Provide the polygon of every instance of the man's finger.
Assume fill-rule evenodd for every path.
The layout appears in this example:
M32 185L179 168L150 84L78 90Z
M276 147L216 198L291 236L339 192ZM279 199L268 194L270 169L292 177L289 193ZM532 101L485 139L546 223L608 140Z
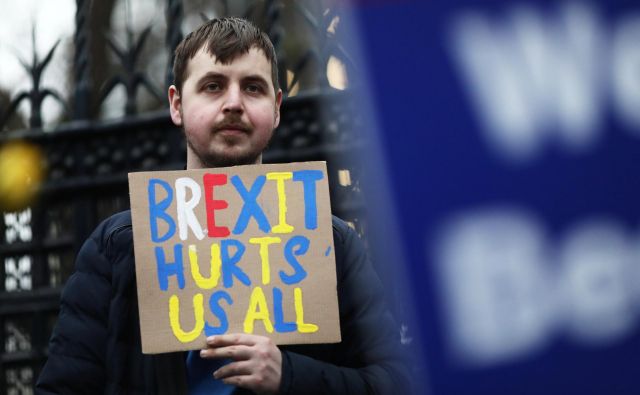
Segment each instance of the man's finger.
M242 360L246 360L251 358L252 352L249 346L241 345L233 345L229 346L220 347L212 348L205 348L200 351L200 357L205 358L226 358L231 359L237 361Z
M222 379L235 376L250 375L251 373L251 363L247 361L242 361L238 362L233 362L221 367L213 373L214 378L218 379Z
M255 335L243 334L228 334L224 335L220 335L212 336L208 337L206 341L208 346L213 347L217 347L233 345L245 345L250 346L255 345L257 341L257 337Z
M276 393L278 390L268 390L264 388L265 379L261 376L253 374L254 375L244 375L230 376L223 379L222 380L225 384L243 388L248 389L256 393Z
M249 385L253 384L250 382L251 378L252 377L248 375L244 375L242 376L233 376L222 379L223 383L234 386L239 387L250 389Z

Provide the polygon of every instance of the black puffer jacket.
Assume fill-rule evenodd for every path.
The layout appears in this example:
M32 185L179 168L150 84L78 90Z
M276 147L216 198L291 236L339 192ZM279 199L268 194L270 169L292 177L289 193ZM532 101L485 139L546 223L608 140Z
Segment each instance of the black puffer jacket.
M142 355L136 292L131 219L129 211L115 215L103 222L85 243L77 257L75 273L70 277L62 294L60 315L49 345L49 358L38 379L37 394L186 394L185 353ZM337 344L282 346L283 360L280 394L402 394L407 383L405 366L400 354L399 333L385 307L381 285L366 257L364 249L357 235L342 221L333 217L333 233L336 258L342 342Z

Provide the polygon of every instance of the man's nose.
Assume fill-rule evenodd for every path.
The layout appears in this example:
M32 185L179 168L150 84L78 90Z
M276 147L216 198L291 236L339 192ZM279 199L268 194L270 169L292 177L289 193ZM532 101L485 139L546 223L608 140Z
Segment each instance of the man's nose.
M231 112L243 112L242 96L240 88L237 86L233 85L228 88L225 97L225 99L222 110L226 113Z

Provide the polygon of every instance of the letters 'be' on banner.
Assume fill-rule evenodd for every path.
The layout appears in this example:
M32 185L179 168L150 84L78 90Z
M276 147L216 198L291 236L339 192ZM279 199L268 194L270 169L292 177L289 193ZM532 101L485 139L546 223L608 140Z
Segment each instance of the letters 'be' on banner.
M204 348L206 336L227 333L247 333L268 336L277 344L334 343L341 341L337 298L335 262L326 162L309 162L279 165L258 165L196 170L129 173L129 182L134 240L138 298L143 352L151 354Z

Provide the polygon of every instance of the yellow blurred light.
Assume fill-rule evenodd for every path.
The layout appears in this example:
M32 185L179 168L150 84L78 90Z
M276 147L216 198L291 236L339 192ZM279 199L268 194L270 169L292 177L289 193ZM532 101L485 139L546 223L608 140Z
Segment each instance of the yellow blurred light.
M350 171L347 169L342 169L338 171L339 184L342 186L350 186L352 182L351 181Z
M291 87L287 95L288 97L292 97L298 94L299 90L299 81L296 82L293 86L290 86L295 75L292 71L288 70L286 71L287 77L287 86Z
M344 63L334 56L331 56L328 62L327 67L327 78L331 87L340 90L345 90L348 85L348 79L346 69Z
M24 142L11 142L0 146L0 210L7 211L14 211L21 210L28 206L33 202L44 175L42 164L42 155L40 149L35 145Z
M336 33L336 29L340 22L340 18L339 16L335 16L332 20L327 29L327 32L334 34Z

